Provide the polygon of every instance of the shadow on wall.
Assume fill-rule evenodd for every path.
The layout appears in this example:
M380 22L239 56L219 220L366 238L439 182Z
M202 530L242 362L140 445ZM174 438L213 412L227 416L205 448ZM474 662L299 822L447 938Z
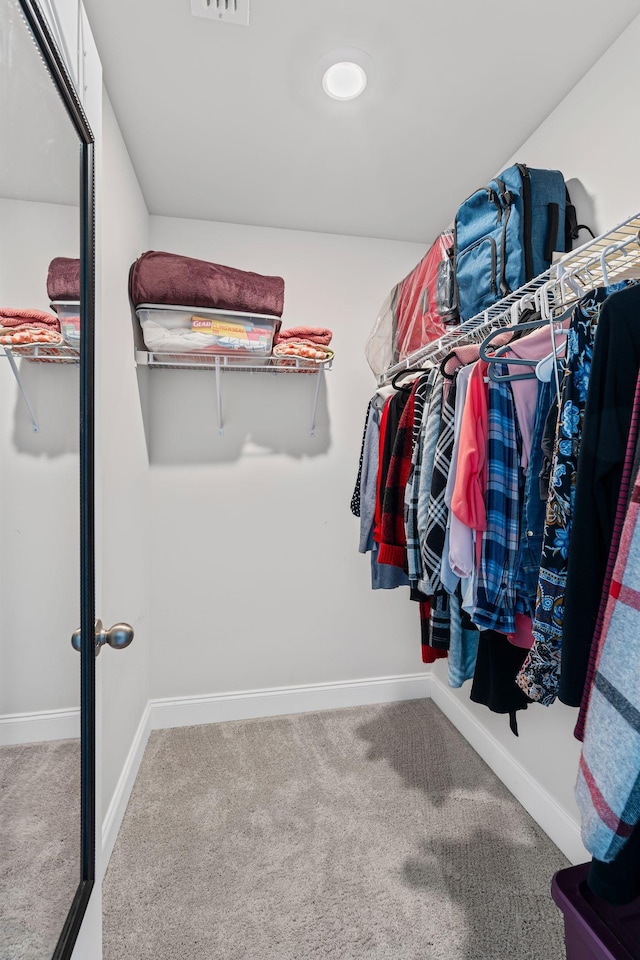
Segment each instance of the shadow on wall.
M22 360L18 364L22 382L39 424L39 432L34 432L31 416L16 383L15 394L13 444L19 452L36 457L45 456L52 458L79 452L79 368L73 364L52 364ZM11 371L7 368L3 374L13 379Z
M317 380L315 375L226 372L221 374L223 436L218 433L218 409L215 372L210 370L137 370L150 464L168 465L232 463L242 457L284 454L297 459L325 454L331 445L327 395L327 383L332 373L322 374L315 420L315 433L311 437L311 423Z
M589 194L583 184L576 178L567 181L567 187L572 203L576 208L578 223L588 225L597 236L601 231L600 227L596 222L595 197ZM588 231L582 230L578 238L573 244L574 249L588 242L590 238Z
M424 795L416 810L416 834L422 834L416 855L405 861L401 880L413 890L424 890L426 902L440 901L465 919L463 924L442 928L442 942L427 945L438 947L437 955L454 956L460 960L505 960L537 958L560 960L564 957L562 920L549 895L552 873L568 864L510 793L430 700L391 704L372 721L358 727L357 734L370 745L366 758L372 762L386 761L407 787Z

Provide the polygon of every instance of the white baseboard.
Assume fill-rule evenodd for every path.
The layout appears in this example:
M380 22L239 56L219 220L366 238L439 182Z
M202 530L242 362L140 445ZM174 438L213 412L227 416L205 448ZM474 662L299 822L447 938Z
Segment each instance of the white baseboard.
M510 791L572 864L582 863L592 858L582 843L579 824L521 765L464 706L440 679L431 675L429 693L434 702Z
M429 696L430 675L426 673L266 689L252 690L206 696L151 699L151 729L159 729L307 712L330 709L424 698Z
M76 739L80 737L80 709L60 709L51 711L38 711L27 713L0 716L0 746L18 745L44 741Z
M151 719L150 701L148 701L143 713L120 776L106 814L103 820L102 833L102 867L104 873L107 868L127 806L142 759L151 730Z

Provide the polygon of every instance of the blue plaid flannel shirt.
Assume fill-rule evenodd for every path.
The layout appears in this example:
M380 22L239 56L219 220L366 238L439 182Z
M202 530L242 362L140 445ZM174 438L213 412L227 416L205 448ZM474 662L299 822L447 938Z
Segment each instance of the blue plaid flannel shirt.
M506 633L514 633L516 604L515 572L520 542L520 466L516 414L510 383L489 381L488 409L487 476L486 504L487 526L483 534L481 561L478 576L476 605L473 616L474 623L481 629L491 629ZM499 375L508 374L507 364L496 364L496 371Z

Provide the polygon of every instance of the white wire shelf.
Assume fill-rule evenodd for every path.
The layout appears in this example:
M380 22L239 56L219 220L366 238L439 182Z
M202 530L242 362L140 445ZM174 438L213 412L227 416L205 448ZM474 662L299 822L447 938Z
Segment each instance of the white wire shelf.
M79 364L80 358L79 350L66 344L25 344L12 347L5 345L0 346L5 357L11 356L17 359L23 359L36 362Z
M294 356L240 357L225 354L171 353L156 352L145 350L136 350L136 360L138 364L154 368L167 369L217 370L258 373L283 374L317 374L320 368L330 371L333 357L321 363Z
M564 255L546 271L476 316L454 327L437 340L425 345L404 359L390 366L378 379L380 385L389 382L396 373L417 367L426 361L437 362L442 361L454 347L479 341L491 330L516 323L521 312L528 307L540 308L542 297L546 297L550 308L567 307L579 301L587 290L614 283L637 275L640 262L640 212L609 231Z
M316 381L310 427L310 436L315 436L317 408L323 375L332 368L333 357L321 362L290 356L244 357L239 356L190 353L172 354L136 349L135 356L137 365L155 369L206 370L215 372L218 416L218 436L224 436L224 430L222 408L222 373L227 372L243 372L252 374L291 375L315 375Z

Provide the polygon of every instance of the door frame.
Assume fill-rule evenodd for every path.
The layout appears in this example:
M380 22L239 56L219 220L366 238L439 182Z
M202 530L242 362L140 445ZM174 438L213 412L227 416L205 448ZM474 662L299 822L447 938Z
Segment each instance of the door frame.
M81 686L80 709L81 747L81 846L79 883L51 960L69 960L78 936L95 881L96 851L96 818L95 813L96 789L95 628L95 260L95 188L94 157L95 139L72 79L45 17L36 0L17 0L79 139L80 153L80 308L81 328L79 386L80 431L79 440L80 462L80 572Z

